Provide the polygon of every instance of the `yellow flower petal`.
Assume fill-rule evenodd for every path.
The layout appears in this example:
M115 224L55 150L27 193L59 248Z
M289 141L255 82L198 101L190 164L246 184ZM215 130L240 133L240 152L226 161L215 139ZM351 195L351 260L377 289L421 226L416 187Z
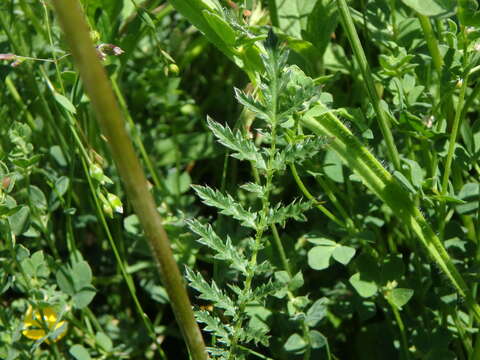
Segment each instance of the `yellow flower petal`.
M41 339L47 335L45 327L48 329L48 333L51 333L63 326L62 330L53 341L58 341L66 335L67 329L66 321L61 321L57 323L58 316L53 308L49 307L42 309L42 311L36 310L34 312L30 305L24 319L24 329L21 334L30 339L35 340ZM46 342L50 344L50 342L47 338ZM43 320L41 319L43 314Z

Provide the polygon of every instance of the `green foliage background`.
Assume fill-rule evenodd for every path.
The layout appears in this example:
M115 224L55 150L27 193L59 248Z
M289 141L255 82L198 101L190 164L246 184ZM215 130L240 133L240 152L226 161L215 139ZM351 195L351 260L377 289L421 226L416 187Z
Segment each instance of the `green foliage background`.
M474 0L393 0L371 1L295 0L175 0L123 1L82 0L95 45L108 44L104 63L136 149L146 171L177 260L190 284L189 291L212 356L255 359L480 359L478 284L480 252L479 182L480 128L479 115L480 13ZM98 126L49 1L15 0L0 3L0 297L0 359L118 359L189 358L141 228L125 194L106 142ZM44 326L44 336L35 341L23 335L28 307L54 310L69 326L64 338L54 341L61 331ZM277 53L268 55L267 35L272 27L278 39ZM124 51L117 57L112 51L115 45ZM285 77L284 87L271 84ZM249 228L255 230L258 242L252 240ZM279 53L288 50L282 66ZM278 59L275 72L267 66Z

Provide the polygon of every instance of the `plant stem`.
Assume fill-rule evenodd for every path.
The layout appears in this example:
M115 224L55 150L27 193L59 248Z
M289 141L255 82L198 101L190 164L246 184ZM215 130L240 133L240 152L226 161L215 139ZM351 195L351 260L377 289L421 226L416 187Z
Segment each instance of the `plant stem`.
M307 199L315 202L315 207L319 210L330 219L342 227L345 228L348 226L339 219L319 202L317 200L309 191L305 186L300 177L294 164L290 164L290 168L293 176L298 186Z
M320 122L315 117L319 110L314 108L302 118L302 124L318 135L331 137L333 140L330 145L333 150L337 152L349 168L356 172L360 176L367 187L388 205L407 226L411 228L432 258L448 277L460 295L464 297L467 306L475 318L480 321L480 307L473 297L465 281L455 266L450 256L446 251L443 244L433 231L419 210L414 204L409 195L393 177L353 135L331 111L322 114Z
M458 99L457 107L454 120L452 129L449 140L449 144L447 156L442 181L441 191L441 195L446 195L448 188L448 182L450 175L451 171L451 167L456 143L457 136L461 121L461 116L464 104L465 95L468 81L468 75L463 81Z
M279 26L278 10L277 9L276 0L268 0L268 6L270 14L270 18L272 26L277 27Z
M396 306L387 298L386 299L390 306L394 315L398 328L399 328L403 351L405 360L409 360L410 359L408 347L408 343L405 330L405 326L404 324L400 313Z
M277 56L274 48L269 55L269 59L273 70L270 87L271 93L271 99L269 109L269 123L271 127L271 139L265 177L265 193L262 199L262 208L260 212L260 218L258 222L255 238L255 244L252 253L246 277L242 291L244 295L244 300L240 303L238 312L234 327L233 335L230 346L229 360L233 360L236 355L237 351L240 329L243 323L243 316L248 301L248 297L251 287L253 278L255 274L255 267L257 262L257 258L264 232L267 228L268 216L270 205L270 195L272 186L273 176L275 172L274 164L276 151L276 138L278 118L277 110L278 100L278 73L279 73ZM280 248L283 249L277 232L277 238L273 238L280 244ZM289 267L285 268L291 277ZM258 172L255 180L258 181Z
M443 64L443 60L441 55L439 49L438 43L432 28L429 18L420 14L416 14L420 22L422 29L424 33L428 48L433 61L434 67L438 74L441 74Z
M148 189L146 178L136 155L131 141L125 129L125 125L111 87L104 70L97 56L89 35L89 30L79 2L75 0L52 0L67 41L71 48L85 86L86 92L90 98L98 120L108 140L112 154L126 189L127 194L140 221L156 262L165 287L169 296L171 305L192 357L196 360L204 360L208 358L202 336L195 320L192 308L179 270L174 258L167 235L162 225L162 220L157 212L154 200Z
M388 119L385 112L381 106L381 101L374 84L373 76L354 25L346 0L337 0L337 5L340 12L344 29L347 34L355 56L363 76L368 95L373 105L382 134L386 143L388 156L395 169L401 171L399 154L395 144Z
M430 18L420 14L416 14L419 20L426 40L430 55L432 56L433 63L438 76L439 82L439 89L441 89L441 86L440 80L442 76L443 59L441 54L439 48L438 42L430 22ZM453 116L453 101L451 96L448 96L444 104L442 107L445 113L445 117L449 128L452 126ZM441 98L441 90L439 91L438 97Z

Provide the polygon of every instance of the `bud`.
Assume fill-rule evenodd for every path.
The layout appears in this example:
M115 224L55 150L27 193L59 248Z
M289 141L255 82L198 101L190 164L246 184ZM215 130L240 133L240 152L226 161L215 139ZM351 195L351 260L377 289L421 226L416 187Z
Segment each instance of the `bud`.
M463 82L464 80L460 78L457 80L455 87L456 85L456 88L461 88L463 86Z
M168 65L168 69L169 73L174 74L172 75L177 76L179 74L180 70L177 64L173 63L172 63Z
M110 203L101 192L100 190L97 190L98 197L101 203L103 212L108 216L108 217L113 218L113 209Z
M102 183L104 182L104 175L103 170L98 164L94 163L90 165L90 169L89 170L90 176L99 182Z
M107 196L108 201L111 206L115 212L122 214L123 214L123 205L119 197L114 194L110 193L108 193Z
M102 207L103 211L108 217L113 218L113 210L110 204L106 202L102 202Z

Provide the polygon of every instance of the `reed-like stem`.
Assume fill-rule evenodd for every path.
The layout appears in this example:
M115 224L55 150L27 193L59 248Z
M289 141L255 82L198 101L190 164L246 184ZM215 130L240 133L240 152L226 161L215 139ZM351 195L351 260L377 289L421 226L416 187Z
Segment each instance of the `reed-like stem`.
M394 141L390 127L390 123L383 108L381 107L380 98L375 87L373 76L354 25L346 0L337 0L337 5L341 16L342 24L350 42L353 51L361 71L364 80L368 95L375 111L379 125L387 147L387 151L389 159L393 164L396 170L400 170L400 160L398 151Z
M149 191L146 178L135 152L131 141L125 129L125 124L104 69L99 60L89 35L89 30L80 3L76 0L53 0L54 7L75 61L79 69L87 93L90 99L98 121L108 141L114 159L125 186L127 195L132 204L142 226L159 270L162 280L170 299L170 303L191 355L193 359L204 360L208 358L203 339L195 319L182 277L174 258L167 235L164 229L153 198Z
M309 111L301 120L301 124L320 136L327 136L332 139L330 146L340 156L347 166L359 176L367 187L391 208L395 210L396 215L414 232L431 257L453 284L460 296L464 297L466 304L476 319L480 322L480 307L476 302L468 286L445 249L443 244L434 232L412 200L407 192L367 149L363 146L332 112L321 106Z

